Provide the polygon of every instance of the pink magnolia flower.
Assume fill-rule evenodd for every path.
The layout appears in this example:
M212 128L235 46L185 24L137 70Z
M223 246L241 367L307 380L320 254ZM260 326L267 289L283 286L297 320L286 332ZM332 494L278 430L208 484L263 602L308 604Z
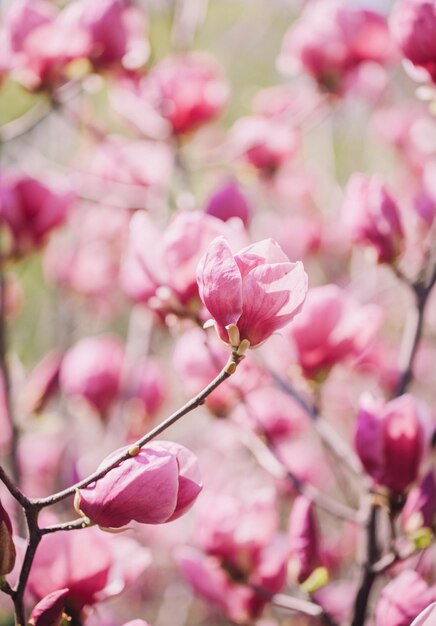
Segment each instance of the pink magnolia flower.
M130 622L124 624L123 626L150 626L148 623L141 619L134 619L136 620L128 621Z
M0 576L2 577L11 572L14 568L16 557L16 551L12 536L13 532L11 520L6 510L0 500Z
M80 396L86 399L98 413L104 416L118 395L120 382L121 370L124 357L124 347L117 337L110 335L100 335L102 336L84 338L80 340L66 352L62 362L60 374L60 387L69 396Z
M390 21L390 28L393 38L407 59L417 68L424 70L425 74L434 82L436 82L436 3L432 0L397 0L392 11Z
M42 88L52 89L67 79L68 67L71 62L86 56L89 50L89 40L87 34L78 24L76 18L75 7L70 5L58 12L52 4L43 0L21 0L12 4L5 17L5 25L8 45L10 50L10 67L13 71L13 75L30 90L38 90Z
M402 524L405 531L412 531L422 527L433 528L436 522L436 477L434 469L430 469L419 484L415 488L411 490L408 496L404 507L402 511Z
M375 609L375 626L410 626L412 620L418 616L421 611L434 601L435 597L434 590L430 589L418 573L412 570L405 570L398 576L384 587Z
M65 597L66 597L70 589L60 589L62 590L52 592L43 598L32 610L29 621L29 626L60 626L63 614Z
M368 245L374 249L379 263L385 262L389 263L394 261L402 251L404 244L404 233L397 204L388 191L379 177L368 177L362 174L353 174L347 186L342 209L344 222L354 243Z
M105 69L114 66L123 66L127 69L133 69L139 67L145 63L149 54L149 47L146 37L146 24L143 12L129 3L122 0L100 0L91 3L82 0L73 4L78 12L78 22L87 34L90 42L90 49L88 57L97 70Z
M223 237L219 237L212 242L197 268L197 278L201 299L214 319L218 333L223 341L237 348L243 340L250 347L255 347L267 339L270 335L290 322L302 307L307 291L307 278L301 262L291 263L274 240L265 240L252 245L233 255L228 244Z
M290 124L275 118L264 117L259 115L241 118L236 121L229 134L229 143L234 154L241 157L261 172L268 175L272 174L295 154L298 144L298 137L297 132Z
M251 212L251 207L245 195L244 195L235 181L231 181L226 184L218 188L209 199L205 209L206 213L224 221L227 221L234 217L240 218L246 227L249 223Z
M141 523L158 524L169 522L181 516L191 507L202 488L198 464L194 454L179 444L156 440L140 450L137 455L125 460L92 485L81 490L75 506L95 523L103 527L121 528L133 520ZM120 449L114 452L105 459L98 469L104 469L124 450Z
M286 72L294 72L301 69L308 73L324 88L333 92L341 92L344 80L364 62L373 62L384 64L390 58L392 51L386 20L382 15L366 9L344 6L338 1L327 2L319 1L308 5L294 25L290 29L285 36L279 61L280 68Z
M335 364L360 356L370 343L374 336L380 322L380 309L375 305L360 306L347 294L339 287L335 285L325 285L313 288L309 291L303 311L289 328L287 334L295 350L298 361L306 377L313 378L326 375Z
M215 59L205 54L193 53L187 53L183 55L167 57L153 68L148 75L145 84L147 90L153 106L160 115L170 124L173 134L178 135L188 133L217 117L225 107L228 97L228 86Z
M23 175L8 173L0 179L0 218L10 238L10 255L20 255L28 253L40 247L45 241L48 235L54 228L63 223L74 197L71 192L54 185L50 186L39 180Z
M410 626L432 626L432 624L436 619L436 602L434 602L421 612L418 616L413 622Z
M389 401L377 400L366 393L361 399L356 428L355 441L356 450L366 470L376 484L386 487L394 492L402 492L414 482L418 477L422 461L429 445L431 426L431 421L425 406L421 404L412 396L407 394Z
M298 496L294 502L291 511L288 528L289 562L288 569L300 583L304 582L310 575L316 567L320 565L320 557L319 534L315 518L313 503L304 496Z

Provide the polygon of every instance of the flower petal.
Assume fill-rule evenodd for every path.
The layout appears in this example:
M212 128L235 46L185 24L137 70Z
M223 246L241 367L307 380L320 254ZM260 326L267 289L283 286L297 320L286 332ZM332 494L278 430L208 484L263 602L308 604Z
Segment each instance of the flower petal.
M205 256L201 260L197 269L197 279L201 299L218 325L224 328L230 324L236 324L242 312L242 277L229 246L223 237L218 237L212 241Z

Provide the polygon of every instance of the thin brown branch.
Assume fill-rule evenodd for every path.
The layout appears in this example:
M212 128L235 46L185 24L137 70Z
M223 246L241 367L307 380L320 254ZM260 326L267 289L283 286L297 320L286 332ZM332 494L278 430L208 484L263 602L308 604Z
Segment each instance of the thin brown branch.
M0 144L9 142L24 136L33 130L49 116L56 107L61 105L77 95L80 91L80 84L75 81L72 81L61 87L51 98L43 99L21 116L7 123L0 127Z
M32 505L40 509L54 504L74 494L77 490L85 487L95 482L104 476L112 469L138 452L141 448L176 422L181 418L203 404L205 400L213 391L233 374L238 364L242 357L235 352L233 352L229 362L210 384L205 387L202 391L162 422L130 446L128 450L119 455L110 465L99 471L95 472L86 478L59 492L45 498L35 499L32 500Z
M299 478L281 462L275 453L272 445L265 434L266 443L254 434L247 431L243 431L242 436L242 441L249 449L264 468L275 477L289 480L293 486L300 494L305 496L321 509L335 518L340 519L356 524L362 524L363 520L362 514L354 509L325 495L312 485L303 481Z
M423 333L424 319L425 312L428 299L436 280L436 266L428 280L427 284L418 283L413 286L415 297L415 306L411 311L408 318L404 332L400 357L400 364L401 376L394 397L404 394L413 377L413 368L418 347Z
M39 102L28 111L21 116L7 123L0 127L0 143L6 143L23 136L31 131L38 126L41 122L45 120L51 112L52 108L48 100L44 100Z
M353 615L351 626L364 626L366 619L367 607L370 594L377 575L373 568L374 563L378 560L377 529L377 520L379 509L378 504L372 503L367 523L366 535L367 541L366 559L362 569L362 580L357 593L355 600Z
M92 521L85 517L81 517L75 520L63 523L51 525L41 528L40 531L41 535L51 534L55 532L62 531L70 531L74 530L83 529L92 526Z
M279 388L293 398L306 412L311 419L313 425L323 443L329 448L336 458L344 463L352 473L361 478L362 476L362 469L361 464L357 456L352 449L340 436L335 430L321 415L314 404L310 403L290 384L273 371L268 371Z
M28 529L28 541L23 563L19 575L17 583L13 591L12 597L14 602L16 626L23 626L27 623L26 618L24 604L24 594L35 554L42 537L38 524L38 511L32 506L29 507L25 510Z

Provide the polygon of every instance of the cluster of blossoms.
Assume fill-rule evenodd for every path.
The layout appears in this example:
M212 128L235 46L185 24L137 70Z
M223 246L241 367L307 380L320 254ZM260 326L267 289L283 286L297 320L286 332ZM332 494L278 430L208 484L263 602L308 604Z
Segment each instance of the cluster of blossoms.
M435 535L436 531L435 412L432 366L435 357L436 211L436 0L397 0L384 11L343 0L292 1L287 8L264 2L265 22L278 37L273 52L267 44L256 2L239 0L232 29L212 2L144 3L127 0L13 0L1 12L0 41L0 141L5 164L0 175L0 625L35 626L172 626L231 623L264 626L435 626L436 615ZM215 19L225 36L220 46L203 42ZM281 42L275 29L285 13L289 24ZM268 60L277 65L276 85L273 80Z

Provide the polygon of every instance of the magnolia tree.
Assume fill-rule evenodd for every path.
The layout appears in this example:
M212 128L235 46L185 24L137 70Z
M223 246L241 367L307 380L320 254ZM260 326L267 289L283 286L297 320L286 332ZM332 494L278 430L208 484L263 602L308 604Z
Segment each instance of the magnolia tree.
M436 0L397 0L380 13L364 3L341 1L190 0L137 2L126 0L17 0L3 3L0 37L0 138L3 165L0 180L0 626L188 626L238 624L310 626L434 626L436 622L436 480L432 447L435 443L436 273Z

